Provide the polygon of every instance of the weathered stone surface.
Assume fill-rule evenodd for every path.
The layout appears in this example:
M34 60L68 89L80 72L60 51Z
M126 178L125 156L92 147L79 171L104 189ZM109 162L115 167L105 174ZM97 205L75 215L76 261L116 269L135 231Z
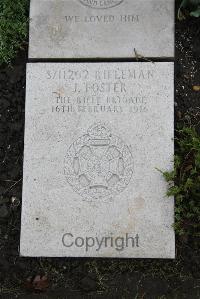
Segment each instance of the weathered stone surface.
M173 80L173 63L47 63L36 63L27 65L26 117L25 134L22 223L21 238L21 255L26 256L86 256L109 257L174 258L173 205L173 199L165 197L167 186L159 170L172 169L173 151L173 101L174 95Z
M148 57L174 57L174 0L88 0L67 0L63 1L59 0L31 0L30 19L30 31L29 58L116 58L133 58L137 54Z

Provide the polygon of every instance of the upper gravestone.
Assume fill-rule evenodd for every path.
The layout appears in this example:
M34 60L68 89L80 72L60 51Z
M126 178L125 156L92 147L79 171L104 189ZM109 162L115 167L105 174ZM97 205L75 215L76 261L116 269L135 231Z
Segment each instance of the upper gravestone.
M159 258L174 258L174 231L172 227L174 211L173 199L166 197L167 184L159 170L171 170L174 146L173 140L174 128L174 78L173 63L36 63L27 65L27 73L25 138L21 243L20 253L25 256L76 256Z
M30 31L29 58L49 58L53 59L72 58L133 58L138 54L147 57L174 57L174 0L64 0L31 0L30 17Z

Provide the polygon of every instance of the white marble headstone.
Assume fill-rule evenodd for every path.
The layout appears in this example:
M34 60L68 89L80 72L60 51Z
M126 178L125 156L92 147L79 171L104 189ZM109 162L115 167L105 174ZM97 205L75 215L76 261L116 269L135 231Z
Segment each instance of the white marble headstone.
M166 198L167 185L162 175L157 169L165 171L172 169L173 154L174 146L173 142L174 120L174 90L173 86L174 76L173 63L65 63L28 63L27 70L25 138L21 244L20 251L22 256L122 257L134 258L174 258L175 252L174 232L172 227L174 203L172 198Z
M134 58L138 54L147 57L174 57L174 0L31 0L30 15L30 29L29 58L49 58L53 59L72 58Z

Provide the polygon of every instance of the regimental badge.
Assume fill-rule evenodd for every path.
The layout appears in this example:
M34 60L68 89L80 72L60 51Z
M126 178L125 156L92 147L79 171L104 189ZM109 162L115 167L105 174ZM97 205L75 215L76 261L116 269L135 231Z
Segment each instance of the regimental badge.
M71 145L68 150L65 160L65 175L69 184L72 186L73 190L87 200L92 200L111 199L125 189L130 182L133 172L133 157L130 149L121 138L112 133L106 125L99 123L101 124L95 124L88 129L87 134L81 136L75 141Z

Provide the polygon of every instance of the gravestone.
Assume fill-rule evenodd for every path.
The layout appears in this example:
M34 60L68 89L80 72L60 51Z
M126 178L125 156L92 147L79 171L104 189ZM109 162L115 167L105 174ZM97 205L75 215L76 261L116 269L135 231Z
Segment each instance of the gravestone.
M79 58L132 58L141 55L147 57L174 57L174 0L71 0L31 0L30 15L30 29L29 58L41 59L44 58L48 59Z
M174 231L172 227L174 203L172 198L166 197L167 185L160 171L172 170L173 153L174 111L174 67L173 63L140 63L119 63L28 63L27 70L26 109L22 220L20 252L22 256L112 257L125 258L174 258L175 250ZM86 1L75 1L77 6L73 10L77 11L79 2L83 11L89 14L90 8L80 3ZM45 3L50 1L40 1Z

